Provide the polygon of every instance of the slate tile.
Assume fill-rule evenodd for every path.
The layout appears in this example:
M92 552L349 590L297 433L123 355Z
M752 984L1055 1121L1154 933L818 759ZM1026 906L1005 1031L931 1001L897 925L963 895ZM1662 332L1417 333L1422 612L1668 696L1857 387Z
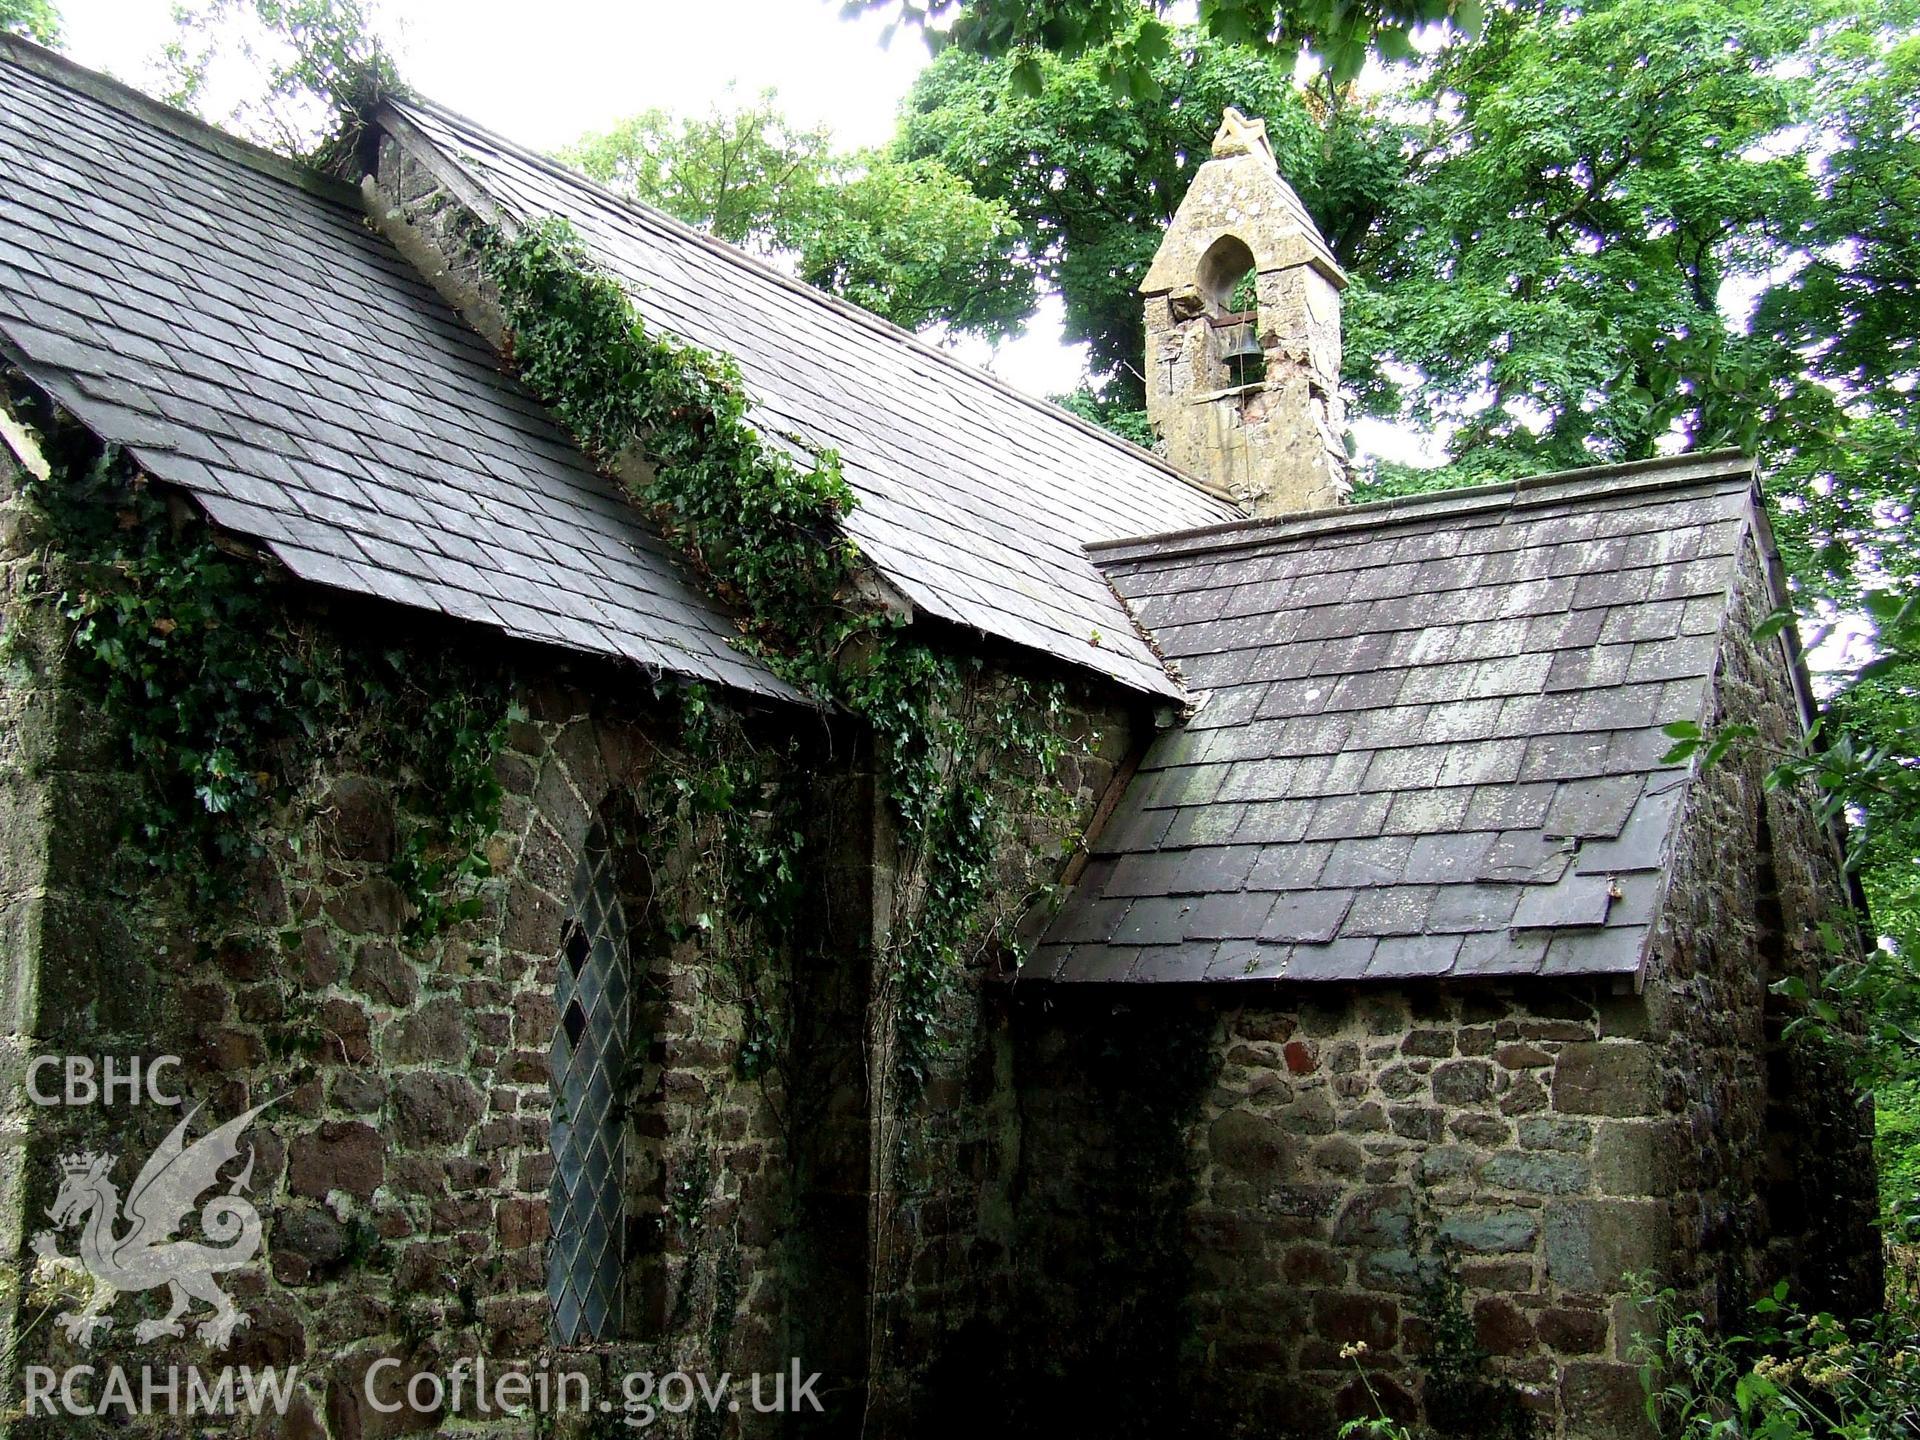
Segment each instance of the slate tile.
M1488 785L1474 787L1464 822L1465 828L1475 830L1538 829L1542 824L1556 786L1551 782L1509 785Z
M1050 980L1056 977L1066 964L1072 952L1072 946L1061 944L1046 944L1038 947L1020 968L1019 978L1041 981Z
M1120 945L1154 945L1177 944L1185 938L1186 918L1191 909L1191 901L1183 898L1150 896L1135 900L1115 931L1114 942Z
M1462 937L1458 935L1419 935L1415 936L1386 936L1379 940L1364 972L1366 979L1393 979L1426 977L1444 975L1453 968L1462 945Z
M1535 693L1547 685L1555 657L1544 653L1531 653L1482 661L1475 667L1470 694L1480 697Z
M1046 938L1049 944L1103 943L1110 940L1130 903L1130 897L1115 895L1097 883L1076 893L1076 902L1065 906L1049 928Z
M1670 781L1648 785L1616 839L1585 842L1575 860L1575 869L1582 874L1622 874L1634 871L1663 869L1666 845L1683 797L1681 785Z
M1715 637L1706 635L1687 635L1664 640L1634 643L1625 679L1632 683L1671 680L1706 674L1712 669L1716 650Z
M1302 942L1318 943L1328 941L1341 932L1355 901L1355 892L1343 889L1316 889L1281 893L1273 899L1270 910L1256 934L1264 941L1293 943Z
M1464 887L1437 887L1430 885L1402 885L1374 888L1358 893L1342 924L1342 933L1355 936L1371 936L1426 933L1429 929L1428 917L1441 892Z
M1524 885L1550 885L1558 882L1572 863L1573 854L1565 840L1552 838L1535 828L1494 833L1476 877L1482 880Z
M1523 892L1521 887L1503 884L1473 883L1438 886L1422 916L1425 928L1434 933L1479 932L1508 928Z
M1154 811L1123 806L1095 838L1090 847L1095 855L1112 855L1157 848L1173 823L1176 812L1165 810Z
M1391 706L1397 704L1406 677L1398 668L1343 674L1325 696L1325 707L1328 711L1343 712L1362 711Z
M1057 981L1065 982L1094 983L1118 982L1128 980L1140 957L1140 947L1131 945L1075 946L1056 976Z
M1398 693L1398 701L1402 704L1438 703L1470 699L1476 695L1475 678L1479 662L1464 662L1456 664L1441 664L1415 668L1408 671Z
M1206 894L1196 900L1185 924L1185 935L1188 940L1214 940L1244 939L1263 935L1268 918L1275 907L1276 898L1273 894L1253 891Z
M1653 586L1654 572L1644 569L1591 572L1580 577L1575 588L1573 605L1577 610L1596 607L1637 606L1648 599Z
M1459 833L1450 827L1439 833L1427 833L1408 838L1409 847L1398 878L1410 883L1452 884L1469 882L1483 877L1486 858L1495 838L1489 833Z
M1158 893L1190 894L1237 891L1242 887L1261 852L1258 846L1242 845L1238 846L1209 846L1191 850L1180 856L1170 855L1153 857L1179 860L1171 886Z
M1456 830L1464 826L1474 792L1470 787L1446 790L1403 791L1394 795L1381 833L1422 835Z
M1437 783L1443 787L1505 783L1522 777L1523 762L1538 741L1530 742L1507 738L1493 740L1456 742L1449 746Z
M1262 847L1245 883L1248 889L1267 891L1296 891L1315 886L1332 852L1333 842L1282 843Z
M1538 972L1544 976L1560 975L1633 974L1640 968L1649 931L1639 926L1609 926L1601 929L1553 932Z
M1658 730L1650 729L1616 732L1610 739L1603 769L1611 774L1641 774L1685 769L1690 762L1669 763L1663 758L1672 750L1674 742Z
M1229 767L1220 767L1225 775L1217 788L1217 798L1223 801L1260 801L1281 799L1289 794L1298 768L1303 762L1290 756L1277 759L1261 759L1237 761Z
M1283 977L1289 981L1324 982L1352 981L1364 975L1378 942L1370 937L1344 936L1326 945L1301 945L1293 947Z
M1612 839L1618 836L1639 799L1644 783L1640 775L1618 775L1567 782L1558 786L1542 827L1549 835Z
M1293 678L1268 684L1262 693L1256 714L1261 718L1286 717L1320 713L1327 705L1334 686L1332 681L1320 678Z
M1544 688L1549 691L1609 687L1626 683L1634 645L1602 645L1579 651L1561 651L1553 654Z
M1586 649L1600 642L1610 612L1604 609L1593 609L1544 614L1532 617L1528 622L1525 649L1529 651L1575 649Z
M1234 841L1249 807L1243 804L1216 800L1206 805L1178 810L1162 841L1167 848L1224 845Z
M1129 897L1166 895L1172 893L1186 856L1178 852L1161 851L1129 853L1118 858L1104 887L1104 893Z
M1538 973L1550 938L1543 932L1513 932L1501 930L1465 934L1451 974L1461 977L1488 975L1522 975Z
M1526 782L1565 780L1589 777L1606 772L1608 752L1615 738L1612 733L1540 735L1525 743L1524 757L1517 777Z
M1381 750L1373 754L1359 784L1359 789L1392 791L1422 789L1440 783L1441 772L1450 755L1449 748L1441 744Z
M1612 901L1611 887L1604 877L1571 875L1552 885L1527 887L1522 894L1511 923L1514 929L1557 929L1605 925Z
M1366 794L1322 797L1314 803L1315 810L1303 837L1309 840L1334 839L1375 835L1382 833L1391 797L1383 791Z
M1358 789L1373 757L1366 752L1345 751L1331 754L1318 754L1300 757L1292 761L1290 769L1290 783L1286 794L1288 798L1349 794Z
M1208 981L1231 981L1256 978L1275 978L1283 972L1293 948L1283 944L1269 944L1252 940L1223 941L1217 946L1203 978Z
M1461 698L1452 701L1432 704L1418 734L1422 741L1439 744L1477 740L1495 733L1506 700L1500 698Z
M1347 839L1334 842L1330 855L1318 878L1319 886L1359 888L1396 883L1402 879L1415 843L1410 836L1387 836L1358 839Z
M1318 802L1311 800L1283 800L1247 803L1240 825L1234 835L1235 843L1269 845L1298 841L1305 838L1308 827L1315 817Z
M1143 947L1137 963L1128 978L1133 983L1195 983L1205 979L1217 948L1216 943L1209 942Z

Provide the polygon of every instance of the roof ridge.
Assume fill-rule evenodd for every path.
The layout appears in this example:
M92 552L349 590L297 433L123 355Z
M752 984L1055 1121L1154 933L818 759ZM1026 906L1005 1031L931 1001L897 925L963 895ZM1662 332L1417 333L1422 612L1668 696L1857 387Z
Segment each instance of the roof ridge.
M1497 507L1503 499L1509 508L1547 504L1558 498L1538 493L1555 487L1576 486L1593 493L1622 494L1677 488L1716 476L1755 475L1757 464L1751 455L1735 447L1627 462L1618 462L1545 473L1511 480L1311 509L1286 515L1231 521L1216 525L1088 543L1085 549L1097 558L1134 547L1153 546L1158 554L1190 554L1208 550L1241 548L1294 533L1325 533L1368 528L1440 510L1480 511Z
M183 109L167 103L102 71L93 69L16 34L0 33L0 62L12 62L52 82L153 123L179 139L351 209L360 209L359 194L352 186L258 144L235 135Z
M758 273L789 290L861 324L882 336L985 384L1013 400L1102 441L1211 498L1237 504L1229 493L1177 468L1161 456L1079 416L1050 400L1036 397L924 340L917 334L851 302L792 277L766 261L658 209L619 194L587 176L455 110L421 95L393 97L385 103L404 112L409 108L423 110L478 132L541 168L591 190L605 200L719 256Z

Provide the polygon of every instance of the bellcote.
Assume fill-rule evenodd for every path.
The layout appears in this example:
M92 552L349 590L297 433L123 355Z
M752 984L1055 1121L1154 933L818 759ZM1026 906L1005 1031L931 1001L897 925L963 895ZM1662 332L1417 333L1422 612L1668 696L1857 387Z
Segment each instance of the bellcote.
M1148 415L1173 464L1234 494L1258 516L1338 504L1350 489L1345 467L1344 412L1338 389L1341 356L1339 294L1347 279L1294 190L1280 174L1263 122L1229 107L1140 288L1146 306Z

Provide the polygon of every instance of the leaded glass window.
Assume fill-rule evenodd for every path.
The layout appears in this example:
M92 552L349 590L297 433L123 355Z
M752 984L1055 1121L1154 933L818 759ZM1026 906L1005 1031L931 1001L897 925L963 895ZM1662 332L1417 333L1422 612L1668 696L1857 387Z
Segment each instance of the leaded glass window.
M612 1337L621 1325L625 1229L622 1196L625 1183L627 1124L618 1097L627 1062L631 1003L627 928L604 828L597 821L588 835L575 875L556 981L558 1020L549 1053L554 1108L549 1135L555 1162L550 1188L551 1237L547 1265L547 1284L556 1341L566 1344Z

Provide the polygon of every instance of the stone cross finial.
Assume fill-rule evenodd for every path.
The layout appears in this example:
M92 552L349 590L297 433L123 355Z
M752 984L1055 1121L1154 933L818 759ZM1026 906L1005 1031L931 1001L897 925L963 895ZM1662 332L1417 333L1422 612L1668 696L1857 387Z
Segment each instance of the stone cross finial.
M1264 119L1249 119L1235 108L1230 106L1224 109L1222 121L1212 140L1212 155L1218 159L1244 155L1257 155L1278 167L1268 138Z

